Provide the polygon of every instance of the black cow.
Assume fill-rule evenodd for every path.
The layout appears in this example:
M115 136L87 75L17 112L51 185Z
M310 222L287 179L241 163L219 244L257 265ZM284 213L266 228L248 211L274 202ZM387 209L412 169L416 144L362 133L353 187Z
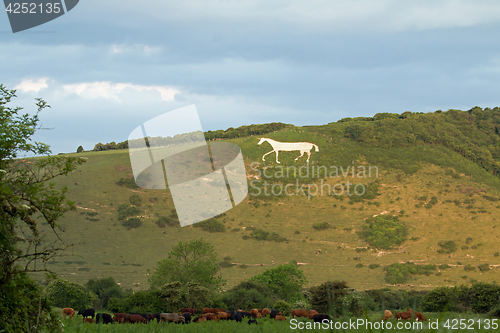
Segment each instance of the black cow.
M102 323L107 324L114 323L114 322L110 314L102 313L98 313L96 316L96 323L100 323L102 319Z
M80 310L77 314L77 315L81 315L85 318L87 317L91 317L93 320L95 316L95 309L91 308L90 309Z
M187 313L184 313L185 323L188 324L192 321L191 320L192 317L190 312L185 312Z
M239 311L235 313L234 317L235 318L231 320L236 320L237 322L241 322L244 317L247 317L253 319L253 318L252 314L248 312L243 312Z
M272 309L270 313L270 318L275 318L277 314L278 316L279 312L279 311L275 309Z
M160 317L160 313L154 313L153 316L153 318L157 319L157 323L159 323L161 318Z
M256 324L258 324L257 320L253 319L250 319L248 322L249 325L253 323Z
M330 321L330 316L326 314L316 314L313 316L313 320L316 324L316 322L321 323L326 319L326 320Z

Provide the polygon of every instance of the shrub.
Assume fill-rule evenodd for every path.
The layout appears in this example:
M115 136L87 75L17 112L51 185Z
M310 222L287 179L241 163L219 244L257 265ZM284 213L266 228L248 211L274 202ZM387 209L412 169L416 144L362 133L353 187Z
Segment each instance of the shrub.
M398 222L398 217L390 215L380 215L375 217L371 217L366 220L366 224L362 227L362 231L358 231L357 234L372 246L383 249L389 249L396 245L402 244L406 239L408 234L408 230L407 226Z
M356 268L361 268L365 266L361 263L358 263L356 266Z
M441 249L437 251L440 253L444 253L448 254L455 251L456 249L456 245L454 241L440 241L439 243L438 241L438 246L442 247L441 248Z
M291 313L292 308L291 304L287 303L288 302L281 300L277 300L279 301L276 301L272 307L272 308L282 312L284 316L289 316Z
M131 218L127 220L122 222L122 225L126 227L128 228L126 229L137 228L141 226L142 226L142 222L140 218Z
M222 268L226 268L234 266L234 264L233 264L229 261L225 260L221 262L220 261L219 266Z
M500 256L500 253L499 252L495 252L494 255L496 257Z
M448 269L452 267L447 264L441 264L439 267L439 269Z
M206 221L199 223L194 224L194 227L198 228L202 228L205 231L207 231L211 233L218 232L225 232L225 227L223 223L216 219L213 218Z
M323 230L327 229L331 227L329 223L327 222L319 222L313 225L314 230L315 229L318 230Z
M139 195L135 194L134 194L130 196L129 199L130 204L136 206L141 206L142 203L140 202L142 201Z
M432 264L424 265L417 265L413 263L408 262L403 264L399 263L392 264L383 268L385 272L386 270L385 281L391 284L401 284L406 282L410 279L412 275L426 275L428 276L432 274L432 271L437 270L437 266Z
M441 312L445 310L450 311L455 311L459 310L459 303L464 293L463 289L456 287L451 288L447 287L438 287L428 292L422 299L420 303L420 306L423 311L434 312Z
M381 264L370 264L369 267L371 269L375 269L381 266L379 265Z
M138 215L140 212L140 210L135 206L133 206L129 204L121 204L118 209L118 220L123 220L129 217Z
M124 186L130 188L138 188L138 187L133 176L130 178L119 178L121 179L117 182L116 183L117 185Z
M268 232L262 229L254 229L251 234L250 237L251 237L257 240L265 241L269 241L282 242L287 240L287 238L281 236L275 232Z
M171 226L169 227L179 226L179 219L171 215L170 217L160 216L155 222L158 226L162 228L162 227Z
M470 294L470 306L472 311L479 313L485 313L489 311L498 305L500 298L500 286L495 285L481 282L479 283L474 283L469 290Z
M464 270L467 271L475 271L475 267L470 264L468 264L464 266Z
M479 270L482 272L489 271L490 269L489 264L485 263L485 264L478 265Z

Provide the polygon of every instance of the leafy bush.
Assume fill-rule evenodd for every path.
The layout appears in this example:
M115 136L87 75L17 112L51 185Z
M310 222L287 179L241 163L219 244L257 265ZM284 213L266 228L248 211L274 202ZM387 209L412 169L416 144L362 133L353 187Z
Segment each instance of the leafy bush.
M464 266L464 270L467 271L475 271L475 267L470 264L468 264Z
M439 246L442 248L436 252L440 253L444 253L448 254L454 252L456 249L456 245L454 241L442 241L438 242L438 246Z
M490 270L489 264L485 263L485 264L478 265L478 267L481 272L485 272Z
M257 240L268 241L282 242L287 240L287 238L283 237L278 234L274 232L268 232L262 229L254 229L251 234L250 237L251 237Z
M358 231L357 234L372 246L382 249L389 249L396 245L402 244L406 239L408 234L408 230L407 226L398 222L398 217L390 215L379 215L375 217L371 217L366 220L366 224L362 227L362 231Z
M314 229L318 230L322 230L329 229L331 227L329 223L327 222L319 222L313 225L313 227Z
M63 279L58 279L53 281L47 286L46 291L52 300L54 306L63 308L66 307L70 307L76 309L83 309L90 308L98 298L95 294L89 291L83 286L71 282Z
M116 182L117 185L124 186L130 188L138 188L138 187L133 176L130 178L120 178L120 180Z
M422 299L420 304L422 311L435 312L441 312L445 310L450 311L455 311L459 310L459 304L464 294L464 289L456 287L451 288L447 287L438 287L428 292Z
M361 268L365 266L361 263L358 263L356 266L356 268Z
M133 206L129 204L121 204L118 209L118 220L123 220L129 217L138 215L140 212L140 210L135 206Z
M437 270L436 265L431 264L425 265L417 265L413 263L408 262L403 264L399 263L392 264L389 266L384 267L384 271L386 271L385 278L385 282L392 284L401 284L406 282L410 279L412 275L428 275L432 274L432 271Z
M485 313L491 310L499 304L500 298L500 286L481 282L479 283L474 283L469 290L470 294L470 306L472 311L479 313Z
M129 199L130 204L136 206L141 206L142 202L140 201L142 201L139 195L138 194L134 194L130 196Z
M222 268L226 268L234 266L234 264L232 264L229 260L225 260L221 262L220 261L219 266Z
M439 269L448 269L452 267L447 264L441 264L439 267Z
M138 228L138 227L142 226L142 222L140 218L131 218L127 220L122 222L122 225L128 229L134 228Z
M256 281L247 280L240 283L228 291L221 295L221 299L226 305L228 309L234 311L240 308L247 311L254 308L262 309L263 308L270 307L274 301L273 292L266 286Z
M300 292L302 288L307 282L304 272L293 263L289 263L287 264L282 264L275 268L266 269L263 273L256 275L251 278L252 281L256 281L264 285L267 285L271 291L275 293L279 298L288 301L294 301L302 298Z
M199 223L194 224L195 227L200 228L211 233L218 232L225 232L225 228L224 224L217 219L213 218L206 221Z
M288 316L291 314L292 306L292 305L283 300L280 300L276 301L272 307L272 308L277 310L283 313L284 316Z
M369 267L371 269L375 269L381 266L379 265L381 264L370 264Z

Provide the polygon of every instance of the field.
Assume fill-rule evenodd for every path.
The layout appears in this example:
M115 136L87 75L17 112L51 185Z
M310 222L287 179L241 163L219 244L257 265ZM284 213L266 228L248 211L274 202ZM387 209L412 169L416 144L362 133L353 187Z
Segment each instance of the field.
M385 287L424 289L472 283L476 281L494 282L500 262L497 227L500 216L499 194L500 180L465 158L441 146L418 146L411 148L372 148L341 137L329 137L315 128L290 127L266 136L283 141L308 141L318 143L320 151L311 155L311 166L333 166L346 168L356 166L376 166L378 172L363 178L347 173L323 179L325 185L377 182L379 194L375 199L352 203L347 196L320 195L262 196L256 197L250 194L242 203L218 219L225 227L225 232L210 233L194 226L161 228L155 223L159 216L169 216L175 207L168 191L148 190L117 185L118 180L132 177L128 150L116 150L71 154L87 158L87 162L67 177L58 180L56 186L68 186L68 198L75 200L76 211L68 212L59 224L65 231L62 236L68 243L75 243L61 256L46 265L61 277L83 284L90 278L112 276L123 287L135 290L148 288L148 270L154 270L157 262L166 257L173 245L196 238L204 238L213 244L221 259L229 257L234 266L222 269L221 274L227 281L227 289L269 267L295 260L306 274L309 287L327 280L342 279L348 281L350 287L360 290ZM409 227L409 239L400 246L389 250L371 248L358 235L367 217L384 213L396 215ZM385 282L383 268L390 264L409 261L419 264L447 264L451 267L428 276L417 276L404 285L393 286ZM273 154L267 156L266 163L261 160L262 155L272 149L267 145L257 146L258 138L252 136L230 140L239 144L245 158L249 180L254 180L257 172L251 170L251 163L258 162L272 170L278 170ZM118 207L135 194L141 197L140 215L143 225L135 229L126 229L118 219ZM252 238L244 240L252 228L273 232L287 238L286 242L260 241ZM283 166L305 167L305 157L294 163L297 152L284 152L279 155ZM439 253L438 242L454 241L458 248L450 253ZM328 222L333 228L319 231L312 226L319 222ZM478 270L477 265L488 263L490 271ZM463 271L467 264L471 264L475 269ZM436 204L428 205L432 197L436 197ZM380 264L376 269L367 268L371 264ZM284 184L280 179L272 179L275 183ZM47 241L53 236L48 232Z
M82 324L80 318L69 319L63 320L65 332L93 333L100 332L114 332L118 333L131 332L228 332L283 332L298 331L315 332L336 331L340 330L362 332L426 332L499 332L498 319L488 319L483 316L451 313L424 313L428 321L424 322L403 322L392 319L384 323L383 328L380 319L380 314L372 313L363 318L350 317L340 318L330 323L328 329L325 325L316 327L307 325L313 325L312 320L298 319L294 321L288 320L280 323L268 318L258 320L258 324L249 325L245 322L238 323L231 321L207 322L198 324L194 323L183 325L151 322L147 324L112 324L108 325ZM344 325L344 330L340 325ZM488 325L492 326L487 329Z

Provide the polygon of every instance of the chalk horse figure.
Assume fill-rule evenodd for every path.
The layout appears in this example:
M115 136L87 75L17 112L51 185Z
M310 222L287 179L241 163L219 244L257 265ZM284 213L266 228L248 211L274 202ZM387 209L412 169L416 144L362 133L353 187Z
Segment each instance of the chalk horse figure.
M281 142L277 141L267 138L261 138L257 145L260 145L265 142L268 142L272 146L273 150L263 155L262 160L265 161L265 156L274 152L276 153L276 162L279 163L278 157L279 151L300 151L301 155L296 158L295 157L295 161L301 157L306 153L308 154L307 162L309 162L310 154L311 156L311 151L314 146L316 153L320 150L316 144L305 142Z

